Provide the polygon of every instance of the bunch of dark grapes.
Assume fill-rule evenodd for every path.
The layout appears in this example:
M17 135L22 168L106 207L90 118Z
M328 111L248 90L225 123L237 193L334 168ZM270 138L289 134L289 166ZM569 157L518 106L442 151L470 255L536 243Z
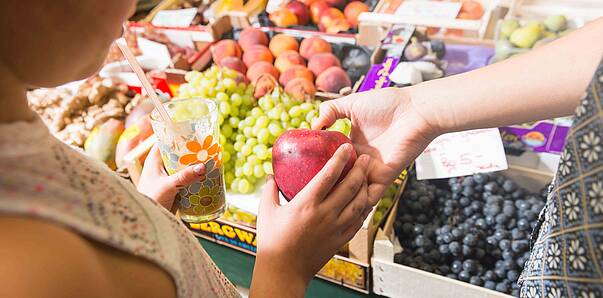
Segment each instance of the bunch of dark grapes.
M490 173L443 180L421 181L411 178L399 204L397 220L393 225L404 251L395 255L395 262L401 264L417 268L501 292L518 296L517 280L529 255L529 237L537 222L538 215L544 206L546 192L534 194L520 188L512 181L501 175Z

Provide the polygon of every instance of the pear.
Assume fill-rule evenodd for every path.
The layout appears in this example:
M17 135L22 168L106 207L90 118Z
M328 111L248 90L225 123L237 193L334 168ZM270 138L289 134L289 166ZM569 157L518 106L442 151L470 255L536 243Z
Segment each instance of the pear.
M511 35L509 39L511 43L518 47L523 48L531 48L534 44L534 43L540 39L542 31L540 25L534 23L525 26L514 31Z
M544 22L545 27L550 31L557 32L564 31L567 27L567 20L565 16L561 15L553 15L548 17L547 17Z
M500 27L499 34L500 32L500 37L504 39L508 39L515 30L519 28L519 23L517 20L513 19L508 19L501 22Z
M516 54L519 54L524 53L528 51L527 49L522 49L514 47L512 43L508 41L504 40L500 40L496 42L495 52L495 56L494 60L497 61L501 61L510 57Z

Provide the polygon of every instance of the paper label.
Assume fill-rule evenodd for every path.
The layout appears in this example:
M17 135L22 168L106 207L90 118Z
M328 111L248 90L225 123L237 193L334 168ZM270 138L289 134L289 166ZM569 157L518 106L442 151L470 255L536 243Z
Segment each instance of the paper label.
M166 45L161 43L156 42L140 37L138 39L138 46L144 56L153 58L160 62L160 65L165 65L169 66L172 65L171 56L168 49Z
M433 1L404 1L395 12L395 15L400 16L404 16L416 18L430 18L451 19L455 19L459 13L461 8L461 3Z
M268 2L266 8L266 12L268 13L272 13L283 5L289 2L288 0L268 0Z
M194 19L198 11L198 8L190 8L186 9L170 10L165 10L159 11L153 19L152 24L156 26L175 27L189 27Z
M508 168L507 162L503 145L498 129L493 128L491 129L481 129L445 134L436 138L416 160L417 177L419 180L428 179L437 179L464 176L479 173L490 172L504 170Z
M183 48L190 48L194 49L195 47L192 37L191 33L189 31L177 30L165 30L163 33L167 36L170 41L176 45Z

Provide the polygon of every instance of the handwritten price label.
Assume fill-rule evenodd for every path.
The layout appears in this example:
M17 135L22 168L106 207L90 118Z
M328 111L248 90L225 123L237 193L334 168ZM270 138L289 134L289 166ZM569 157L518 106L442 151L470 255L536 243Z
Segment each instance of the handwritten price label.
M416 160L417 176L419 180L428 179L437 179L471 175L471 174L504 170L508 168L507 162L501 138L498 129L481 129L468 131L445 134L435 139Z

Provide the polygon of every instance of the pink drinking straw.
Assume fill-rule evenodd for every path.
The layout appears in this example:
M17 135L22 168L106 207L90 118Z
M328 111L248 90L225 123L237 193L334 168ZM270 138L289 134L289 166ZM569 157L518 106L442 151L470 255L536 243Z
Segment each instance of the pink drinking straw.
M129 64L141 82L142 86L149 96L158 112L161 119L166 125L166 127L172 127L172 122L171 118L166 110L163 105L154 89L151 85L140 65L129 48L124 38L122 37L115 41L115 42L123 54Z

